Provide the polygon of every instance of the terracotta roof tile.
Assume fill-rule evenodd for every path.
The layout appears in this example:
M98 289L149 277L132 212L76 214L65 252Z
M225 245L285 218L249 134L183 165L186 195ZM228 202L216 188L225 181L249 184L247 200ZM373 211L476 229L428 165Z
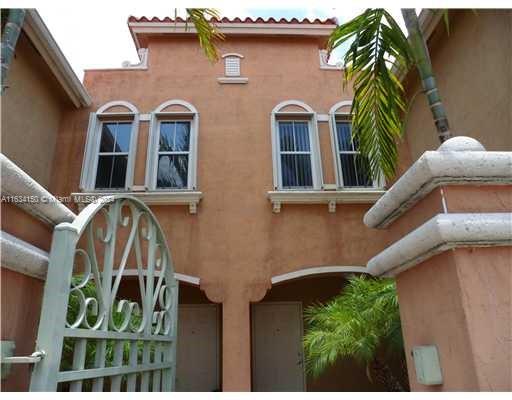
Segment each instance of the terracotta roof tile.
M337 25L337 21L336 18L327 18L323 20L316 18L312 20L305 18L300 20L294 17L290 20L283 18L277 20L272 17L265 19L261 17L254 19L247 17L243 20L238 17L231 19L223 17L220 19L212 19L213 22L218 23L253 23L272 24L276 23L281 24L312 24L333 25ZM185 22L185 19L178 17L175 19L168 16L163 18L153 17L149 19L148 17L144 16L140 17L130 16L127 22L154 22L158 23L167 22L171 23L178 22Z

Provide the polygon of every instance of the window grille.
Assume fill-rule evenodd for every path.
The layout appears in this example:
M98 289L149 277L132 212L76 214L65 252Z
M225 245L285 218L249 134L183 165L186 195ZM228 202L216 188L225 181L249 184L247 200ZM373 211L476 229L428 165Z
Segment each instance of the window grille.
M281 169L282 188L311 188L313 185L311 149L308 122L306 121L278 121L279 133L279 146Z
M337 116L336 121L337 151L339 159L339 163L341 175L343 182L343 187L373 187L374 183L370 177L368 160L360 154L358 143L352 136L352 127L350 117L341 118Z
M230 56L225 58L225 76L230 77L239 77L241 72L240 71L240 57Z

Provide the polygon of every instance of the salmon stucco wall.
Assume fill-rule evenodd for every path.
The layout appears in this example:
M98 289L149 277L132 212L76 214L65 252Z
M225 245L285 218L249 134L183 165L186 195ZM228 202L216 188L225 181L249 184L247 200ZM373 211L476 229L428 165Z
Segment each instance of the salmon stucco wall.
M397 286L411 388L416 391L508 391L512 389L511 378L512 348L509 344L511 339L510 320L511 305L510 262L512 255L510 246L501 248L459 249L443 253L400 275L397 280ZM410 353L413 346L433 344L438 347L443 378L443 385L427 386L418 383L415 373L414 362Z
M2 118L1 151L9 158L44 187L50 189L52 178L52 169L59 126L63 113L74 108L71 102L43 59L23 32L16 45L15 56L10 67L7 83L8 87L2 97L1 114Z
M35 343L39 321L39 317L42 301L42 296L45 282L10 270L1 266L1 289L1 341L11 341L15 343L14 355L24 356L32 354L35 350ZM28 391L30 372L30 364L14 364L7 378L1 380L1 391Z
M270 277L304 267L324 265L362 265L386 243L385 235L364 227L362 217L370 205L339 205L336 214L328 213L326 205L284 205L280 214L272 214L266 191L272 190L272 154L270 136L270 112L281 101L292 99L303 101L319 113L326 114L334 103L352 96L350 90L342 92L340 71L326 71L319 68L317 40L295 38L230 38L221 44L221 54L235 51L244 55L241 74L250 80L246 85L221 85L216 80L223 75L223 63L209 64L194 39L157 37L149 42L149 67L148 71L92 70L85 73L85 85L95 101L91 111L112 100L124 100L132 103L143 113L149 112L168 99L182 99L194 105L199 111L198 188L204 195L196 215L190 215L184 206L152 206L167 235L178 271L200 277L207 295L219 302L230 289L245 290L257 286L264 292L270 285ZM87 129L88 112L78 111L66 115L60 129L58 143L63 150L55 156L55 192L60 195L77 191ZM325 183L334 183L334 169L327 122L320 122L320 131ZM134 184L143 186L148 130L147 123L141 123Z
M64 113L75 109L62 87L54 76L46 63L25 34L22 32L16 45L15 56L10 67L7 82L7 90L2 94L1 109L1 152L44 187L50 190L53 183L52 174L53 163L56 152L57 137L61 120ZM7 269L3 265L0 270L1 279L1 341L15 341L15 355L29 355L34 351L43 291L44 281ZM53 228L27 213L13 203L1 202L1 230L45 251L49 251ZM3 391L23 391L28 389L30 366L26 364L14 364L10 373L1 383Z
M489 247L479 247L475 244L452 248L430 258L423 254L420 262L396 276L398 296L410 385L413 391L510 391L512 387L512 357L510 316L512 312L511 292L512 272L511 266L512 248L504 242L497 242ZM468 213L503 213L512 210L512 187L508 185L479 185L466 183L465 185L444 185L434 190L415 204L390 225L385 231L396 240L439 213L455 214ZM423 385L418 382L411 352L414 346L436 345L439 353L443 381L443 385Z
M452 134L474 137L488 150L508 151L512 150L512 62L512 10L488 10L480 9L475 12L471 10L456 10L449 13L450 31L447 35L445 24L441 20L428 42L434 73L442 100L446 108ZM406 136L413 162L426 150L434 150L440 145L425 95L418 94L412 104L408 115ZM406 90L410 101L421 88L417 74L414 69L406 82Z
M250 302L259 301L271 286L270 277L307 267L322 266L364 266L369 258L385 247L389 240L385 233L366 228L361 221L370 204L338 205L336 213L329 213L326 205L283 205L280 214L274 214L266 192L273 189L270 119L272 109L282 101L294 99L306 103L319 114L327 114L334 103L352 98L351 90L342 91L342 72L319 69L318 39L277 37L270 38L232 37L221 43L220 53L237 52L244 56L241 67L242 75L248 78L248 84L219 84L216 78L224 76L223 62L209 63L194 38L160 36L149 39L149 70L86 70L84 83L94 102L89 110L74 111L65 115L59 131L58 144L61 151L56 154L54 166L54 194L63 195L78 191L89 113L110 101L119 100L129 101L143 113L149 113L166 100L181 99L192 104L199 112L197 183L203 195L196 215L190 215L186 206L151 206L168 238L177 271L200 278L202 288L211 301L223 303L223 390L248 390L250 386ZM330 136L327 122L319 122L320 145L322 154L324 183L335 183ZM148 124L143 121L140 125L134 185L144 185Z

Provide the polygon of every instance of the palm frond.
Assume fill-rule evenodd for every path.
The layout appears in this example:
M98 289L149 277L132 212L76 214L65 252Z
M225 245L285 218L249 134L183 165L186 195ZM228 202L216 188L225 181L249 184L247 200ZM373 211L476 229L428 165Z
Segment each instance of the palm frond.
M380 279L360 277L352 277L341 294L325 304L316 304L307 308L304 312L305 319L307 326L304 338L304 346L306 357L306 368L308 373L317 376L340 358L352 358L363 364L368 364L380 349L392 351L399 351L403 350L398 303L394 281L389 279Z
M447 32L448 36L450 33L449 15L448 9L443 9L441 11L445 25Z
M189 19L193 24L196 30L199 43L201 47L210 61L217 61L219 57L217 49L217 42L224 39L223 33L219 31L212 20L213 19L219 20L220 16L217 10L209 8L187 8L186 11Z
M392 16L385 9L367 9L364 13L337 28L331 35L328 42L329 52L347 41L353 40L344 58L345 85L352 80L354 92L352 108L353 118L353 134L363 156L368 159L368 163L372 177L377 180L381 172L388 178L394 176L398 159L397 142L401 137L402 127L402 114L405 108L404 90L394 71L401 71L410 67L413 63L413 57L407 39Z

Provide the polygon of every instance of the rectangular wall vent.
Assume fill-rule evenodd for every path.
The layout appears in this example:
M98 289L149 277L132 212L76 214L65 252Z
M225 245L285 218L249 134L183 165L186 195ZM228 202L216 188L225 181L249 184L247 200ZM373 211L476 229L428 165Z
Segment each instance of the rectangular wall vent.
M225 76L232 77L236 77L240 76L240 58L236 57L226 57L225 60Z

